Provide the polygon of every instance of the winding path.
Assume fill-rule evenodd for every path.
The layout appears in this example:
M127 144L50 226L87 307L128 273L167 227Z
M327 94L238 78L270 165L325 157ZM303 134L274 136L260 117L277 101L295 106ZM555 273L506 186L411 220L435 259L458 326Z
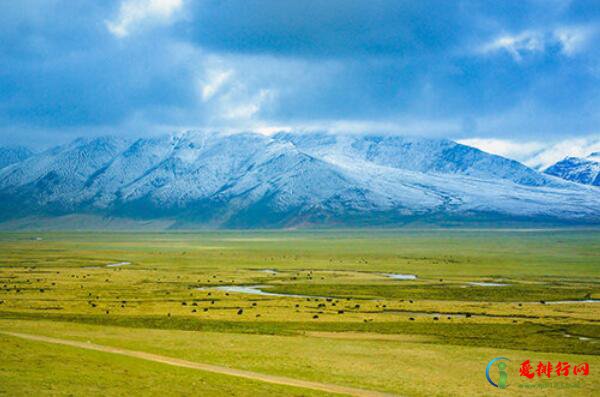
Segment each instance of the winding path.
M390 397L396 395L333 384L301 380L287 377L272 375L208 364L200 363L153 354L140 351L136 351L103 345L44 336L4 331L0 331L0 333L11 336L34 341L56 344L132 357L179 367L189 368L203 371L243 378L275 384L309 389L327 392L360 397Z

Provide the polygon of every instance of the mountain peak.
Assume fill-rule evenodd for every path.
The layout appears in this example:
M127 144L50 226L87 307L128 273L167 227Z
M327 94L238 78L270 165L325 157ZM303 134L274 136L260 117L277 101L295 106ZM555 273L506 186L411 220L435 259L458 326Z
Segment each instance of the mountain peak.
M556 176L563 179L587 185L600 186L600 157L596 157L598 153L596 152L585 158L573 157L568 157L547 168L544 172L549 175Z

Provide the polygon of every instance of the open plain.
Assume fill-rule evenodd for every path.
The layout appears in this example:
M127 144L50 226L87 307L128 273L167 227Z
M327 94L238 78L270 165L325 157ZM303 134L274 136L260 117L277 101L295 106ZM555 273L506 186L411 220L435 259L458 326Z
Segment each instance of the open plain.
M0 371L0 395L84 395L101 388L111 395L149 394L201 395L385 395L422 396L520 394L545 395L550 387L555 394L590 396L600 385L595 373L600 367L600 232L592 230L368 230L322 231L245 231L149 233L1 233L0 244L0 346L3 356ZM520 362L550 362L589 363L590 376L519 377ZM501 356L511 359L510 388L497 390L485 380L485 367L491 359Z

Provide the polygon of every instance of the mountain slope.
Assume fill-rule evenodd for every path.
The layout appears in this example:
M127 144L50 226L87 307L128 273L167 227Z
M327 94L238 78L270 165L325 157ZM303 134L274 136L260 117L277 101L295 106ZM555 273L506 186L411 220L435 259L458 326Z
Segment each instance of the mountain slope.
M585 158L568 157L549 167L544 172L544 173L562 178L563 179L587 185L600 186L600 152L595 152Z
M474 177L507 179L522 185L541 186L554 183L549 179L516 161L489 154L475 148L459 144L449 140L393 136L363 135L334 135L322 133L305 135L291 134L280 134L275 136L276 139L292 142L301 149L332 162L354 162L358 159L377 165L429 174L464 175Z
M276 227L318 224L331 225L396 225L419 221L439 223L449 219L475 221L513 220L600 223L600 197L598 188L583 186L539 173L519 163L446 140L367 135L279 134L271 137L250 133L229 135L201 132L189 132L130 141L109 137L78 140L33 156L0 170L0 218L6 221L30 216L89 215L146 220L168 219L180 226L237 227Z
M12 164L22 161L34 154L27 148L19 146L15 147L0 147L0 169Z
M0 170L0 203L2 207L1 215L21 215L33 212L63 213L71 211L77 211L82 200L87 196L85 188L87 179L111 162L117 154L127 146L127 141L112 137L104 137L93 139L78 139L67 145L60 146L32 156L18 163L13 164Z

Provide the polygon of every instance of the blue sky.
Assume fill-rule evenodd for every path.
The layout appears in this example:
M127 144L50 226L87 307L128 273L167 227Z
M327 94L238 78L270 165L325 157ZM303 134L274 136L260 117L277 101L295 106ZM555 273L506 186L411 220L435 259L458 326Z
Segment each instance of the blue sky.
M107 1L59 0L0 1L0 144L22 143L46 146L85 135L113 134L137 136L194 128L235 131L318 130L383 132L445 137L479 143L515 145L513 151L530 145L597 139L600 127L600 1L536 0L531 1L239 0L121 0Z

